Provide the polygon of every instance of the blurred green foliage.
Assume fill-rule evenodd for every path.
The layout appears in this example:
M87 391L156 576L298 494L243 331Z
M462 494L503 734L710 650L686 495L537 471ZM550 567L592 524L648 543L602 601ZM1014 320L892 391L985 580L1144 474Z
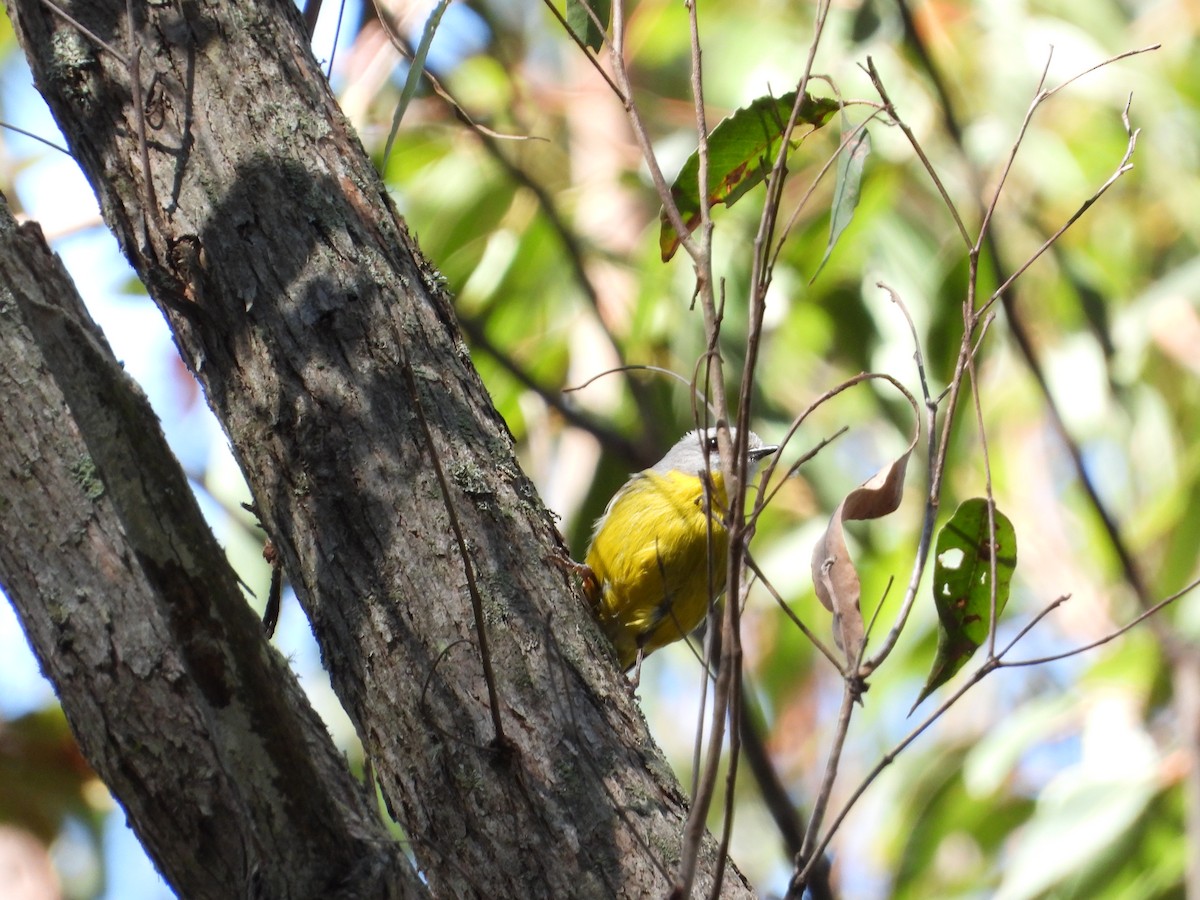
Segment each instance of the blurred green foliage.
M1056 93L1033 114L991 221L999 260L984 251L977 288L985 299L1115 172L1128 144L1122 111L1140 133L1131 169L1015 284L1014 300L1052 398L1156 600L1197 575L1200 288L1195 12L1180 3L915 4L909 29L894 3L864 2L834 8L817 54L815 93L861 101L845 110L851 124L865 120L878 100L860 66L869 55L974 236L1044 73L1048 89L1114 55L1162 40L1163 49L1113 63ZM476 359L502 412L528 447L531 472L555 503L559 480L597 482L556 507L577 554L622 473L643 465L693 421L685 385L647 374L611 374L564 402L631 436L645 456L580 460L567 423L506 370L524 370L549 398L622 362L664 366L690 381L705 343L689 262L682 254L665 267L654 257L658 202L615 98L548 16L506 22L491 34L497 86L481 92L476 62L445 73L450 90L495 101L470 107L472 119L531 140L491 144L503 166L481 160L481 141L445 121L444 105L431 96L407 126L406 146L440 142L446 156L396 164L388 174L410 222L503 363L476 347ZM1146 626L1082 657L991 675L907 749L851 813L834 845L835 875L847 895L1169 896L1182 885L1181 791L1169 674ZM814 133L791 159L782 217L795 216L778 257L753 395L755 429L772 440L819 394L861 370L885 371L919 391L909 328L875 281L893 286L912 315L934 394L952 377L968 283L967 249L925 169L899 131L876 117L857 212L814 281L828 236L834 177L816 178L838 145L837 129ZM1054 429L1046 403L999 307L978 355L978 389L998 505L1010 515L1022 549L1001 643L1061 594L1072 598L1023 640L1015 657L1050 655L1098 639L1138 613L1131 590ZM789 461L845 425L850 431L805 466L762 516L753 551L787 603L824 638L829 621L814 599L806 567L813 540L838 500L903 448L911 414L901 399L874 384L860 386L812 414L783 455ZM794 800L807 809L824 763L840 679L761 592L752 593L745 620L749 673L764 714L767 744ZM700 9L709 127L741 105L794 89L813 30L809 5L711 2ZM669 181L695 146L686 15L681 5L646 1L628 9L628 57L638 103ZM927 586L896 652L874 677L842 759L834 811L880 756L918 723L904 719L933 657L937 619ZM913 461L906 504L895 517L853 528L867 618L886 593L876 640L890 624L913 564L926 463ZM721 349L733 389L740 374L753 237L762 189L716 212L715 263L725 304ZM677 710L694 702L699 683L691 653L679 646L652 658L641 690L649 718L687 783L695 721ZM733 853L762 890L780 889L789 867L743 771ZM969 396L957 414L941 509L984 492L985 462ZM1187 598L1161 617L1164 628L1197 635L1197 601ZM999 727L1027 722L1004 755L979 755ZM1041 836L1064 818L1079 825L1068 856ZM1144 747L1137 785L1105 747ZM552 212L503 169L512 165L542 187ZM921 55L930 58L951 103L950 118ZM446 183L450 159L474 174ZM1026 715L1064 696L1052 717Z
M1014 302L1054 401L1155 600L1177 590L1200 572L1200 71L1200 14L1184 1L914 2L909 25L894 2L858 0L834 8L817 52L815 94L846 98L849 122L863 122L880 102L861 66L871 56L899 113L911 127L974 237L1043 75L1051 88L1111 56L1162 41L1162 49L1109 64L1057 93L1034 113L996 206L991 230L1002 260L984 252L977 289L984 298L1054 233L1118 167L1127 145L1123 111L1139 134L1133 166L1015 285ZM687 256L662 265L657 246L659 205L620 104L544 7L474 0L468 19L445 19L428 66L482 133L425 84L408 109L384 175L401 212L456 297L475 362L579 559L592 523L627 473L652 461L695 421L689 382L706 347ZM991 674L901 754L855 806L832 843L835 879L846 896L1161 897L1180 895L1185 855L1180 728L1158 635L1145 626L1080 657ZM900 130L875 117L857 210L823 268L835 179L817 177L839 145L832 124L809 137L790 162L781 221L792 221L778 257L752 396L755 430L774 441L817 396L864 369L889 373L920 394L906 320L875 282L890 284L911 314L934 395L952 378L968 284L967 248L933 183ZM1022 552L1000 634L1002 644L1056 597L1072 596L1017 646L1017 659L1055 654L1106 636L1140 609L1059 438L1034 376L1014 344L1009 317L998 308L979 351L977 389L996 500L1012 521ZM784 484L761 519L752 551L783 599L824 640L830 627L808 579L810 548L837 502L903 448L912 425L907 403L872 381L815 410L782 454L787 463L844 427L849 430ZM792 800L808 810L829 748L842 682L762 590L754 590L744 615L747 675L762 709L766 745ZM700 9L709 126L742 105L794 89L813 35L812 4L707 0ZM627 52L637 103L669 181L695 148L686 9L678 2L646 0L629 6ZM921 720L905 718L934 656L937 623L927 579L895 653L873 677L843 753L832 809L836 813L872 767ZM926 483L924 457L911 463L907 499L895 516L850 528L867 620L882 603L873 641L890 628L913 565ZM762 188L716 214L714 257L724 308L721 354L734 392L745 353L747 294ZM378 22L365 16L333 79L369 150L379 158L405 76L398 63L381 69ZM687 785L701 676L692 654L680 644L648 660L640 692L652 727ZM783 890L791 865L744 769L735 792L734 857L762 892ZM941 509L985 492L985 466L969 396L956 416ZM1200 600L1189 596L1160 616L1162 632L1200 639ZM562 406L628 437L630 449L603 446L567 422ZM479 51L438 56L457 28L482 33ZM683 380L643 371L605 374L622 363L667 368ZM926 56L945 88L951 110L937 91Z

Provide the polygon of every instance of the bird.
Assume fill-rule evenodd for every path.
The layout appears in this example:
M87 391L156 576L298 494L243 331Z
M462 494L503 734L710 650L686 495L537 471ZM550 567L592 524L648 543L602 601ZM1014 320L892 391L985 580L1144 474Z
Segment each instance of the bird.
M638 684L642 659L659 648L685 637L705 619L710 603L723 590L726 578L728 534L722 518L727 502L715 427L689 431L654 466L632 475L611 499L601 517L596 521L585 559L585 589L601 627L614 646L623 671L633 668L632 685ZM747 435L748 477L753 477L763 460L778 450L751 432ZM730 429L731 441L736 442L736 429Z

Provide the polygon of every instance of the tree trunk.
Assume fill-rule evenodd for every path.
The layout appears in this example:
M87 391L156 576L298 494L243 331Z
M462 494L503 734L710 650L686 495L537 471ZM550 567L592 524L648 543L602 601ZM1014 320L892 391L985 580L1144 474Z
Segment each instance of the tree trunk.
M309 53L297 12L287 2L136 4L131 27L118 0L77 1L65 8L90 36L37 0L16 0L8 8L40 88L97 194L106 220L171 325L177 342L228 433L262 516L316 634L335 689L354 723L429 890L437 897L661 896L671 886L686 809L684 796L647 734L605 642L563 572L550 561L565 552L552 522L514 458L510 439L473 368L436 272L423 261ZM145 599L171 628L149 642L181 656L161 673L90 646L114 670L130 664L156 698L132 709L118 702L94 718L77 711L112 702L100 685L57 675L51 659L73 640L62 592L40 574L71 560L94 574L70 576L76 606L111 608L132 574L104 562L133 558L108 530L96 561L73 545L123 474L87 443L103 495L45 543L4 555L4 581L23 610L41 606L47 635L34 641L84 748L121 800L164 873L183 896L302 896L256 886L264 871L281 865L274 842L293 838L292 812L220 834L236 846L213 846L223 867L189 865L197 836L168 827L166 809L191 804L216 831L239 810L210 807L205 792L226 779L232 797L274 788L270 772L313 782L338 810L307 820L330 830L302 841L310 872L333 849L379 840L342 772L326 772L329 750L312 736L310 715L248 615L229 613L196 648L181 624L212 614L230 576L203 574L195 589L170 582ZM207 703L217 725L241 708L230 732L214 728L207 758L180 760L197 779L177 779L167 794L134 802L150 786L136 772L166 765L157 751L198 743L187 717ZM288 753L305 757L283 769L266 709L285 720ZM393 845L359 855L371 872L395 872ZM38 478L9 467L4 491L37 494ZM153 522L176 521L161 488L145 501ZM242 760L232 740L249 736L262 743L263 765ZM125 390L98 381L104 403L121 406ZM398 874L383 881L396 894L421 888ZM749 894L736 871L729 873L723 894ZM142 629L149 614L120 613L123 628ZM170 541L191 574L190 530L187 543ZM148 746L138 734L138 717L159 736ZM60 462L78 459L77 448L50 448ZM701 872L711 872L715 845L707 842ZM139 468L166 453L139 450ZM33 571L27 582L13 577L22 564ZM327 896L314 878L308 896Z
M35 224L18 228L6 206L0 204L0 421L0 472L4 472L4 514L0 518L0 561L4 584L87 756L121 802L163 875L186 897L222 899L242 893L266 897L416 897L425 893L375 813L373 797L358 786L283 659L265 641L146 400L117 362Z

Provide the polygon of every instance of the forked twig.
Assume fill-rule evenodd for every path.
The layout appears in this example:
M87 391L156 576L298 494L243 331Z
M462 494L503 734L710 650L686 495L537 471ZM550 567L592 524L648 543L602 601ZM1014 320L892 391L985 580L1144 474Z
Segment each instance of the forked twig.
M1130 128L1129 111L1132 99L1130 94L1122 113L1122 121L1125 127L1128 139L1125 153L1117 167L1105 182L1036 250L1000 285L980 308L979 313L985 313L1032 264L1040 258L1071 227L1116 183L1118 179L1133 168L1132 159L1140 129Z
M899 115L883 83L872 58L868 55L865 70L873 85L883 102L888 115L896 124L908 140L926 172L933 182L946 207L952 216L961 236L968 247L972 245L969 233L956 207L935 168L909 126Z
M1084 646L1059 654L1025 660L1005 661L1004 657L1038 624L1052 611L1060 606L1069 598L1065 595L1058 597L1032 618L1008 644L996 656L990 656L949 696L923 721L881 758L850 795L841 809L831 822L823 838L805 855L803 867L793 879L792 886L802 885L811 872L814 865L853 807L873 782L903 751L988 674L998 669L1037 665L1077 655L1112 641L1183 596L1200 586L1200 577L1141 613L1133 620L1103 637ZM800 896L789 891L789 896Z
M1106 635L1085 645L1060 653L1026 660L1002 661L1000 667L1008 668L1038 665L1072 657L1108 643L1124 634L1142 622L1200 586L1200 578L1197 578L1179 590L1150 607L1141 611L1134 619ZM1023 631L1000 653L1001 658L1010 650L1025 632ZM1065 597L1057 601L1040 614L1039 619L1066 599Z

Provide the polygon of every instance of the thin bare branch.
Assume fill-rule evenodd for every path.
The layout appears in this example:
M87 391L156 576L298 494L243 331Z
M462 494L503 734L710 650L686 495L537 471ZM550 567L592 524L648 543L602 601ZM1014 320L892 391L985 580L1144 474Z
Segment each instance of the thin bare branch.
M995 512L996 508L987 436L983 413L976 363L976 356L973 352L968 358L968 372L971 384L971 394L975 416L976 432L979 443L984 473L989 549L987 554L989 570L989 596L988 657L994 657L996 629L998 614L998 586L997 575L998 561Z
M590 377L580 384L563 388L562 393L569 393L582 390L601 378L613 374L621 372L646 371L668 376L687 386L693 398L701 403L710 415L717 418L714 408L705 398L705 394L697 388L695 380L688 380L678 373L660 366L645 364L629 364L611 368ZM703 422L696 427L705 427Z
M979 312L985 312L1000 299L1013 283L1059 239L1071 227L1116 183L1118 179L1133 168L1132 159L1140 129L1132 129L1129 120L1129 109L1132 98L1131 94L1121 115L1128 137L1126 151L1117 167L1105 182L1068 218L1064 224L1042 243L1040 247L999 286L991 296L981 307Z
M697 138L699 218L699 228L702 235L700 242L702 248L710 247L712 223L711 212L711 202L708 191L709 159L709 137L703 87L702 56L696 0L684 0L688 11L691 58L690 74Z
M1123 52L1108 58L1072 76L1047 92L1047 97L1052 96L1077 81L1092 73L1122 60L1161 49L1161 43L1157 43L1143 47Z
M972 246L972 252L977 256L984 238L988 232L991 221L1006 183L1035 112L1047 95L1044 87L1053 56L1053 47L1050 47L1037 87L1037 91L1026 112L1016 138L1013 143L999 179L992 192L991 200L985 208L977 236Z
M810 630L785 601L771 582L765 575L751 555L747 553L746 559L747 565L758 577L759 581L771 595L783 611L816 648L823 654L836 670L841 671L841 664L836 654Z
M608 424L585 413L576 406L564 401L563 394L580 388L559 389L547 387L541 384L507 352L495 344L478 321L465 315L459 315L458 323L471 344L473 351L482 351L490 356L517 381L528 390L534 393L569 424L593 435L608 449L615 450L630 460L641 462L643 455L637 445ZM600 374L587 382L594 381Z
M1071 594L1063 594L1048 604L1028 621L1001 651L996 658L1001 658L1009 652L1031 631L1047 616L1054 610L1071 599Z
M795 861L797 872L789 885L786 898L799 900L830 836L818 844L819 829L831 796L839 761L857 696L848 680L844 685L833 741L827 756L826 766L806 831L801 851Z
M792 210L775 243L770 262L771 270L776 264L788 237L798 221L800 215L807 206L823 179L840 157L850 143L854 142L870 122L878 117L885 111L877 106L869 116L850 130L843 134L838 146L828 157ZM851 105L847 103L842 106Z
M878 94L883 102L888 115L902 131L920 160L925 170L932 180L946 207L949 211L966 245L970 247L973 243L959 213L938 173L911 129L900 116L885 88L872 58L868 56L865 70Z
M875 286L887 292L891 300L900 310L908 326L914 347L913 357L917 368L920 384L927 409L934 404L927 378L923 355L915 324L905 303L895 290L882 281L877 281Z
M1038 665L1072 657L1106 644L1119 637L1193 590L1200 586L1200 578L1197 578L1176 592L1143 611L1128 623L1096 640L1074 649L1060 653L1026 660L1003 661L999 664L1004 667L1018 667ZM1002 652L1001 657L1010 650L1026 631L1022 631ZM1067 598L1061 598L1040 614L1039 619Z
M848 432L848 426L842 426L834 434L821 439L811 448L789 466L787 470L771 489L766 488L770 476L775 470L776 463L773 459L759 484L758 495L749 521L755 524L761 512L773 499L782 488L787 479L796 475L801 467L811 460L825 447Z
M679 237L681 246L695 261L698 251L698 245L691 235L671 194L670 187L662 171L640 111L632 98L632 88L625 60L625 20L623 0L614 0L611 51L611 56L616 92L624 107L635 139L667 218Z
M500 713L500 706L485 624L482 595L476 578L472 555L463 534L457 511L430 427L425 415L411 367L406 357L402 362L402 370L413 401L413 406L424 435L428 452L443 496L448 517L463 566L471 601L478 648L488 695L493 728L493 746L498 749L506 747L508 743Z
M875 380L885 381L900 392L914 409L919 409L919 405L911 393L902 383L888 373L862 372L845 380L836 386L829 389L816 398L800 413L792 421L780 442L781 447L786 447L806 419L823 405L845 391L863 382ZM794 473L799 466L811 458L825 445L843 433L845 429L841 429L831 437L824 440L789 468L788 476ZM778 465L780 455L776 454L765 466L763 480L765 484L772 477Z
M900 754L935 722L969 690L996 667L994 661L988 661L971 675L967 681L911 732L882 757L851 794L827 829L825 834L805 856L803 866L793 878L786 897L800 899L800 890L810 877L818 859L853 807L874 781Z
M592 53L590 49L583 41L570 27L562 13L552 0L543 0L545 6L559 23L564 31L606 83L623 106L628 107L629 101L626 94L618 86L604 69L600 62ZM589 12L603 34L604 27L589 6Z
M104 50L128 68L130 64L129 59L112 45L105 41L77 20L69 13L56 4L53 0L40 0L46 7L85 36L97 46Z
M944 465L944 452L934 453L932 445L927 455L927 489L920 536L909 581L896 620L879 647L858 671L859 676L865 678L882 664L896 644L914 605L933 540L933 532L940 503L940 488L939 467ZM881 283L879 285L897 305L908 322L914 343L914 357L917 362L926 411L925 431L931 443L937 427L937 405L932 401L924 370L919 340L907 308L893 289ZM960 353L960 362L953 385L960 383L960 374L963 368ZM948 432L944 422L942 444L943 452ZM919 410L916 401L908 394L915 413Z
M932 443L933 435L937 434L937 418L938 406L945 393L935 403L926 402L926 429L931 441L927 464L928 485L920 535L909 582L896 621L881 645L860 671L860 676L865 677L878 668L894 648L913 608L933 543L933 533L940 504L942 480L945 468L953 415L965 375L979 345L970 345L970 332L965 330L954 377L947 389L949 398L942 424L941 436L936 444Z
M72 155L68 149L50 140L19 127L6 122L0 121L0 127L20 134L43 144L68 156Z
M889 575L888 579L878 603L874 607L869 621L866 626L865 630L864 649L869 642L870 635L877 621L887 597L890 592L895 580L894 576ZM864 651L860 650L860 659Z
M772 280L774 263L778 253L771 252L787 171L786 165L791 143L791 137L799 121L799 115L806 96L809 83L812 79L816 55L824 30L830 6L829 0L819 0L815 9L813 34L804 68L796 86L796 98L781 136L780 145L771 169L767 176L767 194L753 246L753 261L750 284L750 307L752 318L750 338L757 346L767 290ZM739 428L743 428L748 419L749 382L744 378L740 408L746 420L739 420ZM749 355L743 369L744 373L753 374Z

